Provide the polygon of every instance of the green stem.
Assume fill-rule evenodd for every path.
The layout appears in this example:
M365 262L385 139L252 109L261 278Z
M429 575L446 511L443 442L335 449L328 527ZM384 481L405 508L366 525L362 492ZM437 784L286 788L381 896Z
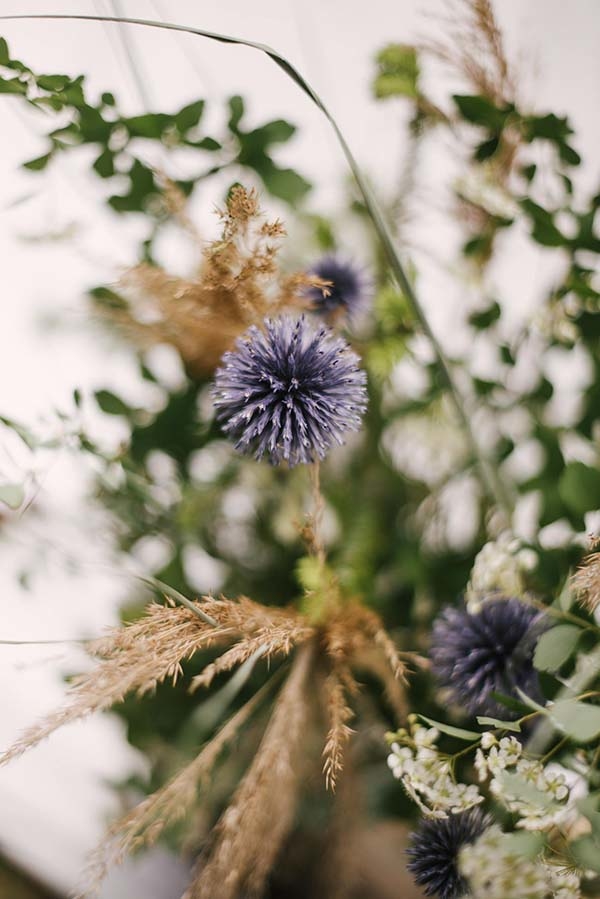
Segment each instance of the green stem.
M441 376L450 395L469 443L470 449L478 466L482 484L489 497L503 514L507 526L510 522L513 507L512 498L478 442L471 426L470 416L448 361L403 266L392 232L366 178L361 170L333 116L318 95L294 66L274 49L263 44L179 24L122 16L67 14L0 15L0 20L37 19L52 20L106 21L144 26L193 34L227 44L244 45L264 53L302 89L328 120L336 136L361 193L383 248L395 281L406 297L423 331L431 343L436 356Z

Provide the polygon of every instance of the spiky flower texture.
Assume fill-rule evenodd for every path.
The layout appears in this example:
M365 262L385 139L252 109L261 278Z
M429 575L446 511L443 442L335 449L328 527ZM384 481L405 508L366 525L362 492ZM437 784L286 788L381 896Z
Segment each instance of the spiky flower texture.
M358 368L359 359L345 341L323 326L317 328L302 317L298 319L283 317L275 320L266 320L263 329L253 326L238 340L236 350L225 353L222 366L217 370L213 394L218 418L225 432L234 439L237 450L254 454L257 459L267 456L274 465L286 462L291 466L321 460L333 445L343 443L343 436L347 431L358 430L366 407L366 374Z
M329 255L322 257L312 268L309 274L316 276L324 281L330 282L330 286L324 290L318 287L310 287L306 292L307 297L311 300L316 311L327 317L343 313L350 318L366 303L369 297L370 289L369 280L364 271L354 264L335 255Z
M456 899L467 894L467 885L458 868L458 854L462 847L475 841L489 825L490 821L477 807L468 811L451 815L443 819L432 819L424 820L417 831L411 835L411 841L407 853L411 859L407 866L417 883L424 891L427 896L435 896L441 899Z
M434 623L431 648L432 670L439 683L450 690L452 699L473 715L489 715L506 718L510 714L506 708L493 698L492 693L497 692L517 698L516 689L520 689L530 696L539 697L538 677L533 666L533 654L537 640L547 624L543 615L517 598L486 599L478 612L471 614L464 608L446 607Z

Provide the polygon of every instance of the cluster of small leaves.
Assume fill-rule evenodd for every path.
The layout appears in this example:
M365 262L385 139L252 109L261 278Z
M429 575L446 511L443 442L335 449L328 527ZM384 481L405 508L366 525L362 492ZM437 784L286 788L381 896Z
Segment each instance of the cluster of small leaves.
M291 139L296 131L295 126L280 118L253 129L243 129L244 104L241 97L235 96L228 101L229 115L226 130L217 138L206 133L202 125L206 103L201 98L172 113L148 112L134 116L123 116L113 93L104 92L97 102L90 98L83 75L74 78L63 74L36 74L25 64L11 57L6 41L0 38L0 74L0 92L19 96L35 107L56 113L61 123L47 135L49 147L45 153L24 163L24 167L32 171L43 171L56 155L89 144L97 153L92 165L94 174L107 181L118 176L120 184L125 179L125 189L108 197L107 203L116 213L139 212L161 220L165 215L160 176L143 158L143 142L153 142L169 150L184 148L198 151L199 165L198 173L192 177L173 181L184 195L189 196L198 182L231 166L241 166L254 171L271 194L293 205L298 204L311 188L309 182L293 169L280 167L272 158L272 148Z

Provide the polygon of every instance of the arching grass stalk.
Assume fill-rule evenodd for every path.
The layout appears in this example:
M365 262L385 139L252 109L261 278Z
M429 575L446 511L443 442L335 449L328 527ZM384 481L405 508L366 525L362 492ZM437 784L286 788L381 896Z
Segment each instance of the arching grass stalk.
M367 179L359 166L334 118L319 96L292 63L272 48L260 43L189 26L132 17L118 16L67 14L0 15L0 20L13 20L24 19L102 21L138 25L192 34L214 40L221 43L246 46L264 53L293 80L320 110L330 123L354 177L383 248L395 281L406 297L423 331L433 347L442 379L451 396L474 458L477 463L482 484L489 497L503 514L506 525L510 524L512 509L512 498L475 436L465 402L444 352L429 323L427 316L405 271L391 230Z

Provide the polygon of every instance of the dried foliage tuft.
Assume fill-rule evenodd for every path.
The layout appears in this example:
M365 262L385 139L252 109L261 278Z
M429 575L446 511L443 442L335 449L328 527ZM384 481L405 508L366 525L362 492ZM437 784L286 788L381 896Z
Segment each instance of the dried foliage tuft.
M265 318L287 310L302 309L310 305L305 296L306 288L312 286L326 290L328 282L306 273L283 274L276 259L286 231L280 221L266 221L259 207L257 194L238 185L231 190L225 210L217 211L223 223L221 237L204 247L198 271L189 279L175 276L154 265L143 263L125 273L119 286L128 303L122 307L102 307L101 313L140 346L145 347L158 343L169 343L177 349L192 376L202 376L214 370L225 351L232 348L237 337L253 324L260 324ZM194 235L194 227L187 215L182 199L173 188L166 187L165 197L180 224Z
M592 544L590 553L584 559L571 578L571 587L580 605L593 614L600 606L600 539L595 539Z
M199 860L197 874L184 899L235 899L242 895L250 899L261 895L280 849L293 823L302 771L303 737L309 718L311 677L315 660L315 645L311 639L299 649L286 682L275 704L269 724L251 766L215 829L213 843L207 854Z
M86 885L76 899L96 894L102 881L112 866L121 863L127 855L143 847L149 847L157 841L165 829L183 819L192 809L198 797L199 789L205 786L222 752L237 736L263 699L266 692L272 686L269 680L249 701L242 706L204 747L198 755L164 786L149 796L134 808L111 825L102 843L91 856L86 876Z
M444 39L423 42L423 48L442 61L463 78L474 92L489 99L494 104L501 105L513 100L516 92L515 74L506 56L502 34L496 20L491 0L451 0L443 17L435 16L444 28Z

